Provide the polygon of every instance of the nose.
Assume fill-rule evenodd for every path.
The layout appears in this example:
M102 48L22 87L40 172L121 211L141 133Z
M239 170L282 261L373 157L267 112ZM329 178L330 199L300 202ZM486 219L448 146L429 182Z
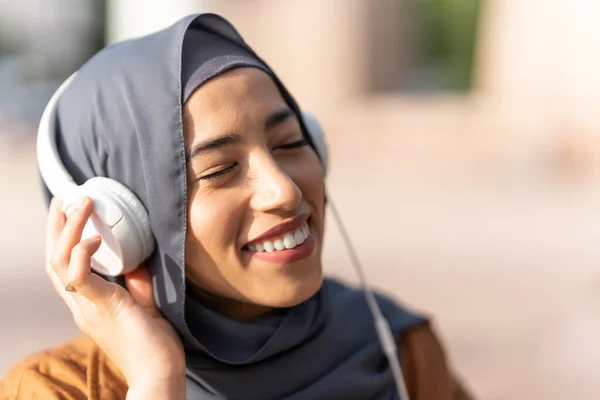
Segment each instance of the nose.
M251 207L259 211L266 212L278 210L292 211L298 206L302 198L302 193L300 189L284 170L272 159L272 158L269 160L263 160L259 165L255 165L255 170L256 178L254 186L254 192L251 201Z

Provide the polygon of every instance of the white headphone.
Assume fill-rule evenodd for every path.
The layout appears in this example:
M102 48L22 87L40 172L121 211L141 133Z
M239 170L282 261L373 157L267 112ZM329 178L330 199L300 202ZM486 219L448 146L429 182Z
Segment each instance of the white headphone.
M63 211L67 211L79 197L88 196L94 201L94 211L84 229L82 237L87 238L97 234L102 236L102 244L91 260L91 267L99 273L110 276L125 275L139 266L154 250L155 242L150 226L150 219L147 211L136 195L120 182L106 177L94 177L88 180L82 185L77 185L62 163L57 147L55 127L58 100L76 74L73 74L59 87L50 100L41 118L37 138L37 159L42 178L52 195L63 201ZM327 148L322 130L316 118L310 113L302 112L303 121L325 169L327 165Z

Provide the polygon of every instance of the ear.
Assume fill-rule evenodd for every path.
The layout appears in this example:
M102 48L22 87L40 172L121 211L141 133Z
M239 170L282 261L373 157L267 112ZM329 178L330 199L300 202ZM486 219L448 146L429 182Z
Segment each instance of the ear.
M314 145L318 155L320 159L325 172L327 172L328 156L328 151L327 146L322 128L316 118L313 114L306 111L302 111L303 122L309 134Z

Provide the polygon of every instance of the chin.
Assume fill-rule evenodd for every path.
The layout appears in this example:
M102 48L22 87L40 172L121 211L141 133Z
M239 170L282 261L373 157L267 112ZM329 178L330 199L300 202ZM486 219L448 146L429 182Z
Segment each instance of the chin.
M300 304L309 299L317 293L321 287L323 282L323 275L320 268L309 275L305 276L300 279L289 276L285 276L280 279L275 279L269 282L264 289L259 303L265 306L275 308L288 308Z

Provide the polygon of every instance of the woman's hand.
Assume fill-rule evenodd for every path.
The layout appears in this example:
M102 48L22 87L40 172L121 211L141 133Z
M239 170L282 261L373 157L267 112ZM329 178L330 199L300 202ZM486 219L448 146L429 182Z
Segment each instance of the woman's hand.
M46 245L46 272L52 281L56 290L70 309L79 328L93 340L109 357L124 375L130 388L128 398L139 397L145 399L151 389L153 398L185 398L185 358L182 344L175 330L160 314L153 299L152 282L149 274L145 268L139 268L125 277L129 292L116 284L110 283L91 272L90 259L102 243L100 237L81 240L83 229L93 210L93 202L84 196L70 209L68 218L61 210L60 200L53 199L49 211ZM66 291L65 285L71 285L73 291ZM161 393L166 397L155 397Z

